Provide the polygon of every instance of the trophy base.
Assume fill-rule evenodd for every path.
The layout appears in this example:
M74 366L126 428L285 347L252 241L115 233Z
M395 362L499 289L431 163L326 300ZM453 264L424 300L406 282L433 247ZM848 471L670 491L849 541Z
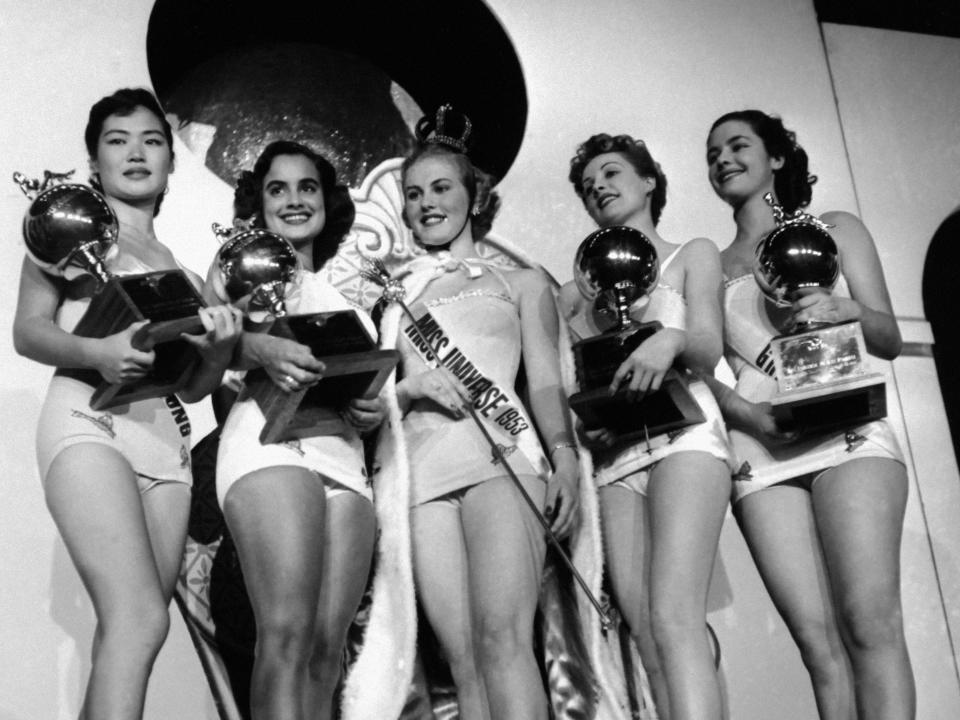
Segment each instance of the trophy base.
M882 374L874 373L849 380L802 391L795 391L778 395L771 401L773 414L779 427L786 431L798 430L807 433L823 432L857 425L884 418L887 414L885 381Z
M150 324L140 329L131 340L135 348L142 350L155 350L155 359L152 369L142 378L130 384L98 383L89 403L94 410L101 410L143 399L170 395L183 387L199 360L196 350L180 337L182 333L191 334L201 333L205 330L196 312L206 304L182 270L166 270L136 275L112 277L92 299L89 307L74 330L74 334L85 337L102 338L124 330L134 322L150 320Z
M617 370L623 362L640 344L663 327L660 322L651 322L629 327L628 329L603 333L574 343L573 348L578 383L580 388L604 390L609 386Z
M294 392L288 392L277 386L262 368L251 370L244 381L248 394L255 399L264 415L265 423L259 437L262 445L301 438L342 433L346 424L341 415L352 398L374 398L401 357L397 350L378 350L353 310L284 317L277 319L270 329L270 334L294 340L310 347L313 355L325 365L324 376L317 384Z
M648 394L638 401L629 399L627 391L622 388L612 395L607 387L578 392L570 396L569 404L588 430L604 428L616 436L618 443L653 437L706 421L701 409L677 371L669 370L659 390Z

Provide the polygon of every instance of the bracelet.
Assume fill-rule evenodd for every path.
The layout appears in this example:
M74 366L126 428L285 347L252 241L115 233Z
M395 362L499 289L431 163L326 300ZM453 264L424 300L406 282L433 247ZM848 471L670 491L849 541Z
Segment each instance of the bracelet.
M553 444L550 448L548 454L552 460L555 451L566 448L572 449L575 455L579 456L579 452L576 443L569 441L563 441Z

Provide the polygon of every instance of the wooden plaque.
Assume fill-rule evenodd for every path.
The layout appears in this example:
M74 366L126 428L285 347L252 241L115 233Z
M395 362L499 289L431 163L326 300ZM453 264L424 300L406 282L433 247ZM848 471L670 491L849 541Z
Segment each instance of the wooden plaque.
M638 346L663 326L658 322L650 322L625 330L605 333L575 343L573 347L580 390L569 398L570 406L589 430L605 428L618 437L618 443L651 437L704 421L704 415L678 372L671 369L665 377L660 389L637 400L629 399L627 390L622 387L611 396L609 386L617 369Z
M346 310L284 317L276 320L269 330L270 334L294 340L310 347L312 354L326 365L324 377L313 386L291 393L276 385L262 368L251 370L245 378L246 393L256 400L266 419L260 438L261 443L268 444L287 440L342 432L346 426L341 414L353 398L374 398L401 357L397 350L379 350L353 310Z
M96 374L99 380L90 402L92 409L100 410L146 398L169 395L182 388L199 360L196 350L180 337L181 333L195 334L205 331L196 311L206 304L182 270L168 270L135 275L112 277L91 300L89 307L74 330L74 334L86 337L100 338L118 333L136 321L151 320L149 324L136 333L133 339L134 346L142 350L154 350L156 357L151 371L141 379L128 384L109 384Z

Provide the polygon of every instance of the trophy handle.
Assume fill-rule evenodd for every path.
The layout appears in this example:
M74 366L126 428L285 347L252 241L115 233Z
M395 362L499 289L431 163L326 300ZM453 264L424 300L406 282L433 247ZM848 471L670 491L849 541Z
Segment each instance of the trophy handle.
M272 282L260 286L255 289L251 298L251 305L256 305L266 310L276 318L287 316L287 311L285 303L285 283L281 282Z
M630 298L627 291L633 287L631 283L626 283L620 282L614 288L616 295L617 331L629 330L634 324L629 315L629 310L631 303Z
M101 286L106 284L112 276L105 266L103 260L96 251L99 247L97 242L88 242L81 245L69 256L67 261L64 266L74 263L87 270L95 277ZM77 263L72 261L79 256Z

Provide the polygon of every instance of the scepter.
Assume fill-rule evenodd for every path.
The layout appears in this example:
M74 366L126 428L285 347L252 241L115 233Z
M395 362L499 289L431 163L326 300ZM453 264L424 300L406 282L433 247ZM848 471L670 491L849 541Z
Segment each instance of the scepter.
M603 609L600 603L591 591L552 529L549 523L526 490L506 458L502 448L494 439L480 418L471 402L466 402L465 408L491 449L495 461L502 466L527 505L545 532L547 537L597 612L603 629L609 628L612 622ZM397 304L410 320L419 340L433 362L442 367L440 359L424 335L417 321L404 300L406 290L400 281L392 278L382 261L378 259L365 259L366 266L360 271L361 276L383 288L382 298L387 302ZM446 375L442 374L443 382L450 382Z

